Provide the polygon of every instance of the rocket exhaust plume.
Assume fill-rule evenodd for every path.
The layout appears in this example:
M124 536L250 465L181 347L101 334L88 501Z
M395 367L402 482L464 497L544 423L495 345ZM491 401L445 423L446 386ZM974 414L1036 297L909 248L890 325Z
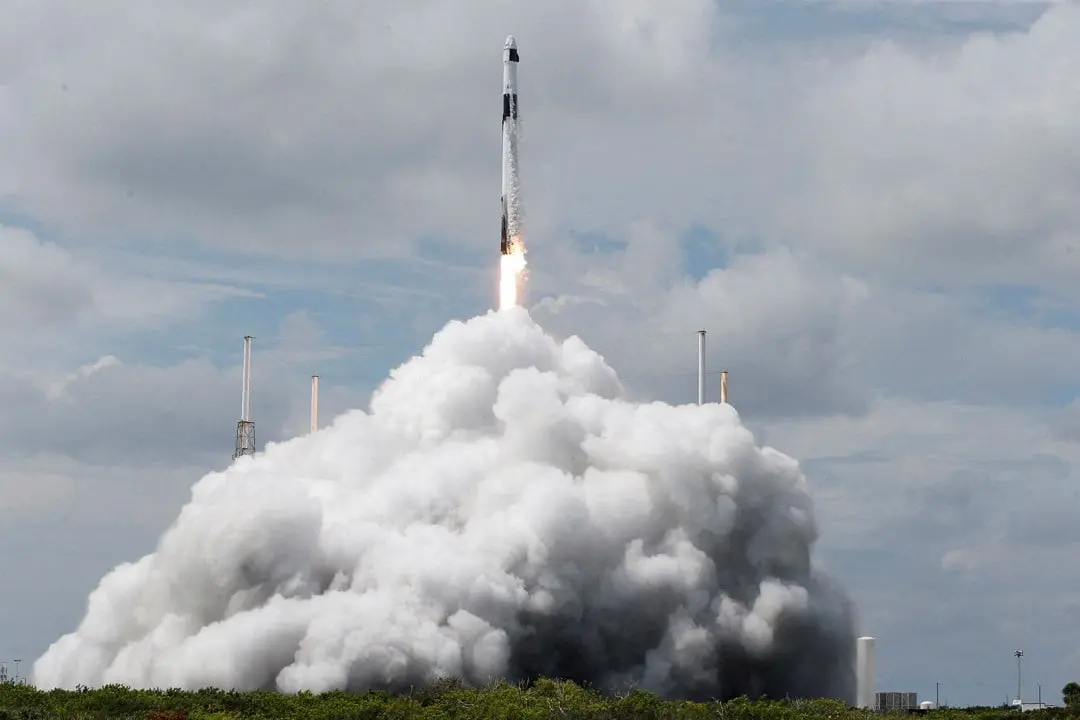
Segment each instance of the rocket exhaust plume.
M519 58L516 40L510 35L504 44L503 59L502 142L502 217L501 226L499 308L503 309L517 305L526 266L524 238L522 232L520 190L518 171L518 125L519 121L518 104L517 69Z
M316 432L318 428L318 395L319 375L313 375L311 379L311 397L310 420L310 428L311 432Z
M578 338L553 340L519 306L448 325L376 390L367 411L353 410L317 432L270 445L255 457L204 477L153 553L110 571L92 593L78 629L58 639L34 665L34 683L43 688L116 683L144 687L405 691L450 675L475 685L497 678L563 677L615 692L635 686L669 697L825 696L855 701L855 630L850 602L809 560L818 532L805 479L795 459L757 445L731 406L632 402L611 368Z

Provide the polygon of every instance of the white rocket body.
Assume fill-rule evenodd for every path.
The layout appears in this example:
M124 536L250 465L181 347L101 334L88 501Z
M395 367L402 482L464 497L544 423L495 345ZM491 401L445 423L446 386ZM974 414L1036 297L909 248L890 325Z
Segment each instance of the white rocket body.
M504 44L503 63L502 143L502 222L500 250L502 254L511 254L514 240L521 232L520 206L517 151L518 147L518 107L517 66L519 58L516 41L513 36L509 36Z

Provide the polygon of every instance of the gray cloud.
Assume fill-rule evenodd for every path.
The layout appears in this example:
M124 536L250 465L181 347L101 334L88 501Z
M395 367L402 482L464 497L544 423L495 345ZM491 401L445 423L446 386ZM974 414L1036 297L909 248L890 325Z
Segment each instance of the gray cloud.
M17 333L33 327L67 325L74 323L84 308L94 302L91 279L66 250L54 244L41 242L28 230L0 225L0 247L4 248L0 256L0 328L8 332Z
M801 145L805 181L800 191L784 201L783 225L849 265L896 275L915 272L925 279L984 282L1064 281L1074 276L1080 264L1074 228L1080 218L1071 199L1079 189L1080 154L1075 120L1080 113L1074 94L1066 92L1079 59L1073 38L1080 25L1080 7L1068 3L1054 5L1024 32L970 35L932 54L885 39L854 61L828 64L814 93L807 93Z
M687 402L696 399L696 331L705 328L711 402L719 397L717 370L729 369L731 389L740 409L752 416L793 415L863 411L869 401L868 390L851 371L852 353L847 332L850 319L866 290L853 279L842 278L802 262L788 251L736 257L729 267L712 271L696 284L677 274L671 263L679 261L654 234L638 235L622 255L605 257L584 269L584 280L576 290L539 301L534 311L538 319L565 334L579 333L602 352L624 362L620 367L628 382L646 395Z
M533 60L522 81L530 83L537 123L586 104L588 118L653 106L653 99L643 106L641 88L668 95L668 81L697 66L715 17L709 2L694 0L669 10L627 9L611 15L605 2L549 4L525 14L488 1L465 13L431 4L423 12L325 2L316 9L278 3L255 14L241 4L186 4L138 14L117 3L97 6L92 14L63 1L37 6L7 26L11 48L20 49L29 35L50 50L45 61L26 65L15 51L6 60L12 91L28 112L14 121L27 171L18 195L28 208L69 222L132 231L173 227L178 234L249 252L300 254L395 252L417 233L446 232L469 239L491 233L481 209L497 181L495 118L499 53L510 13ZM572 126L539 133L538 162L544 140L560 142ZM346 231L355 243L340 243Z
M984 300L962 293L920 291L875 275L849 276L809 254L783 250L749 253L732 252L727 265L694 282L683 274L673 239L661 232L634 232L625 250L589 255L562 245L543 260L549 267L535 272L536 316L561 333L579 333L615 361L631 385L646 395L686 401L696 397L696 330L706 328L710 375L709 398L718 396L718 369L731 370L730 385L742 411L752 417L864 412L877 395L939 401L1034 406L1074 386L1073 358L1080 352L1080 336L1070 328L1051 325L1038 313L983 309Z
M926 399L1029 405L1039 404L1071 385L1074 372L1069 358L1080 352L1080 335L1068 328L1049 324L1037 315L985 308L986 301L975 300L965 294L913 289L866 279L871 291L850 332L854 334L869 381L886 393Z
M802 458L822 521L824 558L829 567L848 580L861 615L861 631L877 635L890 650L880 655L879 677L908 677L923 692L937 680L948 686L951 697L985 697L991 686L977 686L978 673L948 670L945 665L960 661L956 638L963 637L972 654L972 667L987 668L982 658L1006 653L1011 645L1039 649L1042 682L1062 684L1074 674L1066 658L1073 653L1059 631L1068 623L1076 575L1068 558L1075 555L1074 534L1059 525L1075 506L1079 455L1077 446L1052 439L1030 414L1014 410L941 403L928 405L891 400L877 404L868 416L856 419L841 416L777 422L770 425L769 441ZM1056 589L1033 598L1028 590L1033 582ZM863 462L846 461L860 455L872 455Z
M601 229L638 214L644 202L657 220L719 223L784 242L794 239L870 271L883 259L894 272L916 265L937 277L1032 278L1048 271L1071 278L1079 261L1069 229L1075 224L1076 106L1059 88L1068 81L1077 8L1055 4L1027 30L999 36L943 36L933 55L913 41L835 49L793 41L767 52L739 43L744 16L719 14L706 0L687 0L662 10L600 2L513 5L476 0L469 11L321 3L317 9L278 3L254 13L237 4L188 3L137 14L121 3L95 5L93 14L60 0L35 6L4 24L9 96L24 111L9 119L21 181L16 195L27 208L91 230L169 234L244 252L319 257L403 252L416 234L445 234L471 245L491 236L498 149L493 122L499 45L507 27L520 28L530 223L537 238L568 224ZM49 51L40 62L26 63L27 37ZM979 16L1009 13L980 7Z
M56 375L45 372L0 372L0 403L6 410L0 414L0 456L18 464L62 450L68 461L103 466L133 466L192 464L213 467L228 461L232 451L232 425L239 418L241 343L237 337L235 351L222 368L203 355L172 364L158 366L104 356L69 373ZM348 352L327 343L323 330L303 313L293 313L283 318L276 337L259 345L253 359L253 410L259 445L307 431L310 393L303 373ZM361 388L347 390L328 377L326 417L367 399Z
M770 423L769 442L788 449L804 460L831 537L840 547L908 547L926 541L949 544L941 554L966 542L988 547L1005 540L1013 525L1034 523L1072 502L1080 447L1053 439L1040 425L1037 415L1017 410L944 403L925 404L891 399L877 403L867 418L836 417ZM869 462L846 462L847 457L871 454Z
M217 445L223 458L229 454L227 418L238 415L239 373L236 367L220 372L207 361L196 359L166 368L104 363L94 372L81 373L63 383L51 383L37 391L13 381L2 392L4 405L9 409L0 420L1 449L21 457L50 451L60 445L71 458L94 463L144 463L156 460L174 462L187 458L208 459L207 453ZM283 414L280 395L273 384L260 389L259 409L270 431Z
M124 256L112 256L110 263L97 256L93 247L75 252L56 242L46 241L26 229L0 224L0 332L10 340L0 344L0 384L11 382L11 375L23 377L31 367L35 373L63 373L74 364L83 364L103 338L146 330L159 331L176 322L198 318L210 304L237 297L257 297L257 293L232 285L188 279L175 279L167 272L143 273L126 265Z
M1067 441L1071 441L1080 443L1080 399L1075 399L1067 407L1063 409L1051 420L1053 433L1058 438Z

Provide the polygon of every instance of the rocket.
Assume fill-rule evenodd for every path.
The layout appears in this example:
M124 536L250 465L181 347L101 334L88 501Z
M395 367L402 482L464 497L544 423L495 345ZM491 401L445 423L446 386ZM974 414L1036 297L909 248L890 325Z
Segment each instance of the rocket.
M519 59L516 40L513 36L508 36L504 45L503 62L502 139L502 221L500 253L507 256L513 252L514 244L513 239L520 235L520 215L517 150L518 130L518 109L517 66Z

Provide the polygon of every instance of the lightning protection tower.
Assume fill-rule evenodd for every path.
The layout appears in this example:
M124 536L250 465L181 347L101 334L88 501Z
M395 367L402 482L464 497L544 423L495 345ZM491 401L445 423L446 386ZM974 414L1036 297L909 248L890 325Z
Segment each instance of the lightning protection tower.
M245 336L244 341L241 418L237 424L234 459L246 455L255 455L255 427L250 415L251 383L251 350L252 336Z

